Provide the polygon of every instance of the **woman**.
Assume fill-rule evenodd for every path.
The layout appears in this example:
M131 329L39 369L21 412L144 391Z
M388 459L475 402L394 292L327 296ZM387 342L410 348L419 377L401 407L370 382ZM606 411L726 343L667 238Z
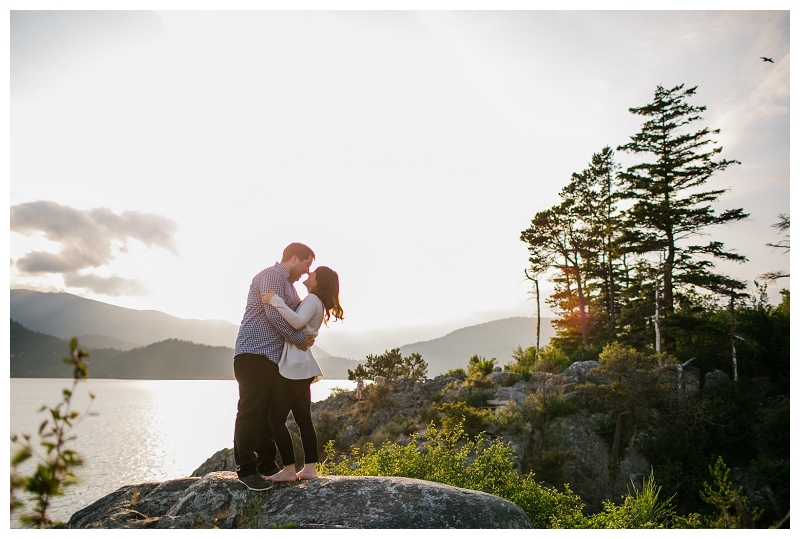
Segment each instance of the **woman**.
M266 479L278 482L304 480L316 477L317 439L311 416L311 403L310 384L323 378L323 374L310 349L304 351L286 341L279 364L279 379L276 383L270 405L269 421L284 468ZM303 282L309 293L294 312L290 309L281 298L270 289L261 295L263 303L273 306L292 327L302 330L305 334L316 337L323 321L326 327L331 315L337 320L343 319L343 310L339 301L339 282L337 273L326 266L320 266ZM305 456L304 468L298 473L294 472L295 460L291 436L285 424L290 410L299 428Z

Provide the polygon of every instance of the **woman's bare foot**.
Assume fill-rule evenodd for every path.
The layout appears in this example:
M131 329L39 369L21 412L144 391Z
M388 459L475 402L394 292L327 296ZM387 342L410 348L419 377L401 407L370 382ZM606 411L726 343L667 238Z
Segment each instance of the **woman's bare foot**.
M296 474L297 480L307 480L312 479L317 477L316 468L315 463L308 463L304 465L302 470Z
M274 482L292 482L297 480L297 477L292 469L288 467L284 467L281 471L268 477L267 479Z

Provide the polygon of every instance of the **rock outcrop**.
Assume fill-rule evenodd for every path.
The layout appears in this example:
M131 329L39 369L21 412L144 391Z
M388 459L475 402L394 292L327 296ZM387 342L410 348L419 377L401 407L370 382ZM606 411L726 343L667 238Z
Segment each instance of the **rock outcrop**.
M595 513L602 510L602 501L607 500L618 501L620 496L632 490L632 485L641 491L642 479L650 473L650 463L639 453L639 446L644 434L638 431L634 432L627 441L625 450L619 462L609 463L610 451L609 444L598 435L598 427L606 415L597 413L591 414L584 410L556 420L552 423L564 436L565 447L574 452L575 458L566 463L560 475L564 483L568 483L573 491L579 494L586 507L587 513Z
M220 471L228 471L232 472L236 470L236 466L233 448L225 448L216 452L210 457L198 468L190 475L193 477L202 477L211 472Z
M522 509L507 500L481 492L453 487L432 482L398 477L326 476L303 482L277 484L266 492L251 492L238 481L234 472L212 472L204 476L127 486L121 488L74 514L67 524L67 528L88 529L141 528L183 529L190 528L258 528L279 527L356 529L363 528L397 529L490 528L531 528L530 521Z

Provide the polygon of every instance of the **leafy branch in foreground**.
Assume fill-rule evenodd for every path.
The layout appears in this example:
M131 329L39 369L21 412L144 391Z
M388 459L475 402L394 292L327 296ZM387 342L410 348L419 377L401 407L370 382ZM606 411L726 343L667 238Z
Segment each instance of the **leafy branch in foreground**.
M11 512L27 509L26 501L17 495L17 491L22 491L26 499L33 503L33 508L20 515L20 522L24 525L40 528L49 526L55 523L49 518L48 511L54 497L64 495L63 488L76 483L79 479L73 470L83 464L83 460L75 450L68 447L67 443L77 438L69 433L76 423L81 414L72 409L72 399L78 383L90 376L84 358L89 357L86 351L78 348L78 338L73 338L70 342L70 357L61 360L73 367L73 379L72 388L62 390L62 400L54 407L43 406L39 412L47 412L47 418L43 420L38 429L38 444L29 434L11 435L11 441L17 448L11 457L10 498ZM31 475L25 475L19 472L19 466L33 457L39 461ZM91 402L84 415L94 415L89 409ZM93 394L89 393L91 400L95 398Z

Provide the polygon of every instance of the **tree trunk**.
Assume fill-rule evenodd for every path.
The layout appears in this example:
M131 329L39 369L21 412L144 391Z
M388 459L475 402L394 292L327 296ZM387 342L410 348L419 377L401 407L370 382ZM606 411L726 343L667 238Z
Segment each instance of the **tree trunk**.
M583 344L584 347L588 347L589 342L588 339L588 325L586 313L585 303L582 286L582 281L580 275L580 271L576 263L575 269L576 277L576 284L579 302L579 308L581 324Z
M736 353L735 338L735 327L734 304L734 296L732 292L729 305L729 312L731 331L730 330L731 342L732 355L733 375L734 381L738 381L738 369Z
M538 279L534 280L536 298L537 312L536 338L536 356L538 362L538 356L540 345L540 331L541 327L540 304L540 293Z
M609 310L609 314L612 320L614 320L616 316L615 309L614 279L613 270L613 264L610 256L609 256L607 265L608 281L608 294Z
M655 350L657 354L661 354L661 347L660 322L659 318L660 314L659 309L659 300L658 277L658 273L661 268L661 258L659 255L659 267L656 274L655 279L655 314L654 318L655 334Z
M673 288L672 275L675 254L674 239L671 232L668 232L668 246L666 258L664 262L663 275L663 296L664 302L663 310L665 315L668 316L674 312ZM675 339L668 331L664 338L664 343L666 351L674 354L676 347Z
M658 282L656 278L655 288L655 314L654 318L655 334L655 350L657 354L661 354L661 339L659 321L659 315L658 286Z

